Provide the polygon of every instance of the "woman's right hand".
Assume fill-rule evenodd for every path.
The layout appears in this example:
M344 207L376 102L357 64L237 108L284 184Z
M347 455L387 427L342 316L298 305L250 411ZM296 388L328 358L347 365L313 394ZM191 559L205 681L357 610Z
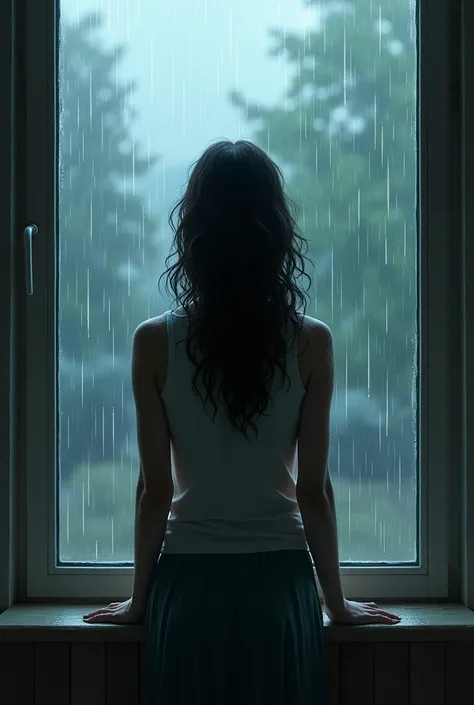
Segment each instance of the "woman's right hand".
M382 609L374 602L367 603L345 600L345 607L342 612L334 613L330 610L325 608L328 618L332 624L358 625L367 624L397 624L402 620L399 616Z

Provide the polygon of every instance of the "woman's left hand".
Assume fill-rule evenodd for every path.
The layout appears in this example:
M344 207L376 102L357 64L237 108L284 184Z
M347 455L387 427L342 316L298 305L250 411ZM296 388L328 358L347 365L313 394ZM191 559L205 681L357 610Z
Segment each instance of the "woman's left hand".
M130 624L142 622L147 608L132 603L132 598L123 602L117 602L111 603L106 607L99 609L87 614L83 615L83 620L88 624L97 623Z

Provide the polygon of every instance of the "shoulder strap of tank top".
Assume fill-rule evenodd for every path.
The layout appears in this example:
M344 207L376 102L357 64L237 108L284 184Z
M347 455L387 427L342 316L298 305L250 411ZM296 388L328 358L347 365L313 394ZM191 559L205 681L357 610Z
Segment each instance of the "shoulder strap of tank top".
M289 354L292 378L296 385L304 390L304 386L301 377L299 359L299 336L300 330L296 323L292 322L289 326L288 340L292 343L290 349L290 356Z
M171 309L165 312L166 318L167 331L168 345L168 365L167 374L171 374L170 373L174 366L175 356L175 336L173 315Z

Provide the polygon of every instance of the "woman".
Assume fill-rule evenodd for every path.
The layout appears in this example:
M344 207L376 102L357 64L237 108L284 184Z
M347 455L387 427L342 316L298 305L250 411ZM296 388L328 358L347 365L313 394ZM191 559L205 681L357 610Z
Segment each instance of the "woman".
M317 705L325 702L325 677L323 620L310 554L314 560L329 620L340 624L397 623L400 618L372 604L345 600L341 586L333 489L327 470L330 409L333 385L332 334L325 324L298 312L305 307L305 291L297 283L304 274L303 238L299 233L285 196L281 171L263 151L248 141L221 141L208 148L195 165L185 194L171 214L177 260L166 272L179 307L141 325L134 334L132 371L141 472L137 493L134 587L131 599L85 615L86 622L138 622L146 613L149 702L158 705L262 705Z

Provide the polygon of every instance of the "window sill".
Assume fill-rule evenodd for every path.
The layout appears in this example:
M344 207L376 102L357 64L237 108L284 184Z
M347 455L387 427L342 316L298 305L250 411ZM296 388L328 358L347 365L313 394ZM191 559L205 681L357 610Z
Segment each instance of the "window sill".
M4 611L0 616L0 641L23 642L54 642L99 641L144 642L145 632L144 625L122 625L100 624L89 625L82 622L82 615L103 605L68 605L19 603ZM344 626L330 626L325 616L325 636L327 642L394 641L410 642L415 641L474 641L474 612L459 604L390 603L383 606L402 616L402 622L397 625L367 625L348 628Z

